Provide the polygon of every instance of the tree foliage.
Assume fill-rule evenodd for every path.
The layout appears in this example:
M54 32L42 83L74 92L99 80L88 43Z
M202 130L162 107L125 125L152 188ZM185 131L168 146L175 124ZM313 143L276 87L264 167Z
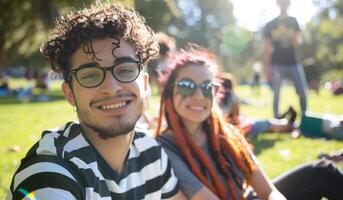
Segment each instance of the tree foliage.
M75 0L71 1L57 0L36 0L32 1L18 0L1 0L0 5L0 73L3 66L17 64L25 64L26 66L33 65L42 65L42 59L39 52L39 48L43 40L45 39L47 32L59 14L70 8L78 8L86 6L93 2L92 0ZM132 4L132 0L121 0L125 4Z
M261 32L254 33L237 26L233 14L233 7L230 0L218 0L214 1L204 0L120 0L125 5L134 6L139 13L144 16L147 22L156 32L162 31L176 38L178 48L182 47L188 42L194 42L207 47L218 55L223 64L225 70L241 74L239 78L248 78L251 64L261 58ZM71 8L81 8L94 2L94 0L76 0L72 1L56 0L36 0L32 1L16 0L1 0L0 5L0 72L2 66L15 64L32 65L42 65L42 59L39 52L39 48L55 18ZM303 32L307 43L301 48L302 58L310 58L320 67L320 73L333 69L342 69L343 61L343 0L314 0L320 11L314 19L308 24ZM111 2L111 0L96 0L98 1Z
M319 7L320 11L310 23L308 23L305 32L306 43L302 50L304 58L307 58L303 64L312 66L318 69L309 70L309 76L315 76L319 79L321 75L333 70L343 70L343 1L337 0L329 0L319 1L317 0L313 2Z
M51 0L24 1L16 0L3 0L0 4L1 9L0 16L0 62L4 63L13 61L17 58L30 56L35 52L42 38L42 31L50 26L50 25L57 15L57 11L53 5Z
M218 52L222 34L222 28L228 25L232 25L234 18L232 14L232 4L227 0L216 0L215 3L211 1L205 0L136 0L135 3L136 8L142 15L146 17L148 24L156 31L162 31L175 37L180 47L184 46L188 42L194 42L208 47Z

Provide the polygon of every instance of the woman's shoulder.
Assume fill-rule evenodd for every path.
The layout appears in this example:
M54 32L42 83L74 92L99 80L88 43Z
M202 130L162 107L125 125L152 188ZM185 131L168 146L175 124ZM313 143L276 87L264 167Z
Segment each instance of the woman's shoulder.
M165 130L160 134L156 137L156 140L162 144L162 146L164 142L167 141L171 142L175 144L176 143L175 140L173 133L171 129L167 129Z
M171 130L166 130L156 137L156 139L165 150L168 155L173 154L174 154L180 157L183 157L176 143L175 139Z

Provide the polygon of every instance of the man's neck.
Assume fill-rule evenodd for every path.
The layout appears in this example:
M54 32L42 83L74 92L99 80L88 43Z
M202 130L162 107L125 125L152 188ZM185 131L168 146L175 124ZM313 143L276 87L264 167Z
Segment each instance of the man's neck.
M280 18L285 18L289 16L287 11L281 11L279 15Z
M97 133L89 129L84 131L87 138L111 168L119 174L120 174L125 167L125 163L124 163L127 155L134 136L135 132L134 130L129 133L124 135L120 135L112 138L103 139L99 137Z

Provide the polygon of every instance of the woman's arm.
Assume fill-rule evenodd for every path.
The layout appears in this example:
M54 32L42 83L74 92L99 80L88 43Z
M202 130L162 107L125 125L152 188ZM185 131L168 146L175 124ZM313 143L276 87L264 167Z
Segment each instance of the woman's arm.
M254 189L258 196L260 198L264 200L287 200L268 179L266 175L258 165L256 166L257 167L256 169L251 175L248 180L251 185Z
M206 187L203 187L192 196L191 200L219 200L219 198L214 194Z
M181 191L179 191L175 196L170 199L171 200L187 200L187 198L185 194Z

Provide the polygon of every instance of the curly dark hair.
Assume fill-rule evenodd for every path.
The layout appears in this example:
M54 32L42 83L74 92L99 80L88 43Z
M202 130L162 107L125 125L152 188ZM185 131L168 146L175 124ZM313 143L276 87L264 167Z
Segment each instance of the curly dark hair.
M122 38L130 43L136 49L137 55L141 63L141 67L145 67L150 60L158 55L159 49L156 37L152 29L145 24L145 19L134 10L130 8L127 9L118 4L107 5L98 3L90 6L91 7L80 10L74 10L62 17L58 18L53 29L50 31L50 36L41 48L41 52L51 65L51 67L55 72L60 73L62 72L64 80L67 81L71 68L70 61L71 57L80 46L83 45L83 50L87 53L93 54L93 58L96 56L92 48L92 40L110 37L115 39Z
M159 52L160 56L165 56L170 52L174 51L175 49L175 39L173 37L169 36L163 32L160 32L156 33L157 38L160 49Z

